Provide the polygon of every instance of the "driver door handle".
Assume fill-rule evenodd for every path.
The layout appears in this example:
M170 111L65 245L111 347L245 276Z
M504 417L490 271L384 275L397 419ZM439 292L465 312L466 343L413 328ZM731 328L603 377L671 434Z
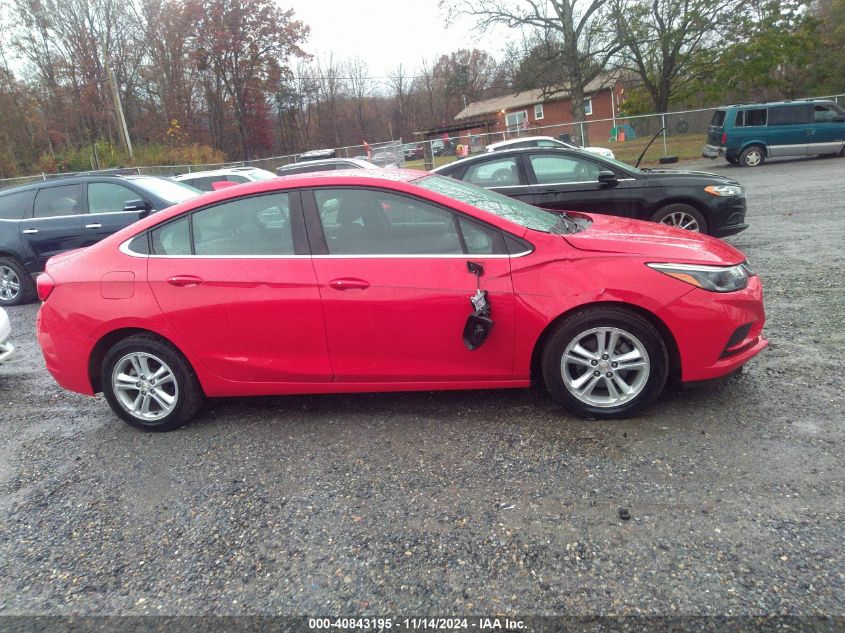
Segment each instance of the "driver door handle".
M370 283L364 280L353 278L338 278L340 279L335 279L329 282L329 286L337 290L343 291L356 289L357 290L362 290L367 289L370 285Z
M24 234L36 234L38 233L38 229L26 229L21 231Z
M100 223L93 223L91 224L87 224L86 223L85 228L93 229L102 228L102 224Z
M204 280L199 277L191 275L176 275L167 279L167 283L176 287L193 287L202 284Z

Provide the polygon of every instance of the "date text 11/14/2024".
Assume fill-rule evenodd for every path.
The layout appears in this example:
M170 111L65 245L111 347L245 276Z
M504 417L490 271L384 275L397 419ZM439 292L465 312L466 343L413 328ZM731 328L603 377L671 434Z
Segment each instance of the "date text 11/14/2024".
M515 631L526 630L526 624L522 620L498 617L476 617L472 618L456 617L420 617L402 618L380 617L354 617L350 618L308 618L308 628L312 630L372 631L403 630L423 630L446 631L464 630L487 631Z

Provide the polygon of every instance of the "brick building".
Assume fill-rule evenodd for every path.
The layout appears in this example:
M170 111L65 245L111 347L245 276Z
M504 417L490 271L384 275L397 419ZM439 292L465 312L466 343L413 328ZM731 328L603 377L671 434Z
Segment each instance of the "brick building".
M507 136L521 134L528 134L540 127L563 126L573 123L569 94L565 90L550 98L544 98L542 90L537 89L471 103L455 116L457 126L465 121L469 125L459 135L464 138L474 135L494 133L503 133ZM600 76L589 83L585 88L585 117L589 125L589 134L593 142L600 142L610 136L614 118L618 117L619 105L624 99L624 86L620 79L610 76ZM538 134L549 135L566 132L575 137L579 136L578 126L561 127L559 132L553 130L536 130ZM483 127L476 122L484 120Z

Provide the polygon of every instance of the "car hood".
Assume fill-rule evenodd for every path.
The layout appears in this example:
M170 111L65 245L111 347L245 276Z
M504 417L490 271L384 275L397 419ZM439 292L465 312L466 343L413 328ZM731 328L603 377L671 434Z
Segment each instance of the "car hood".
M561 236L573 247L585 251L631 255L638 255L662 262L714 265L732 265L745 261L745 256L739 251L721 240L705 235L671 227L657 223L596 214L569 213L571 215L589 219L592 223L580 232Z
M738 182L723 175L702 171L675 169L650 169L642 173L648 178L672 179L673 178L688 178L692 177L718 181L724 183L738 185Z

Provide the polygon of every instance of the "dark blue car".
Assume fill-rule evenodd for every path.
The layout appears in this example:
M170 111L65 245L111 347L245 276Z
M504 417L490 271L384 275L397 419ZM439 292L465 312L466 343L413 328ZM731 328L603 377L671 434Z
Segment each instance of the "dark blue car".
M147 215L198 195L199 190L167 179L149 176L88 175L53 179L0 191L0 307L20 304L35 299L34 275L42 271L49 257L61 252L91 245Z

